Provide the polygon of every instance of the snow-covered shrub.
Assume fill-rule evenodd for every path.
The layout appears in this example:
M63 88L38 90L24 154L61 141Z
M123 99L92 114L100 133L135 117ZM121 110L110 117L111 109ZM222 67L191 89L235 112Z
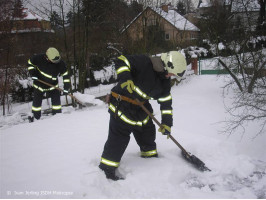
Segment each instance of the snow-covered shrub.
M27 102L32 100L33 94L32 80L28 75L27 69L23 68L18 70L21 72L17 72L12 81L10 95L11 93L12 101L13 102Z
M203 47L191 46L186 48L185 47L184 52L186 56L187 60L191 58L206 58L212 56L209 53L208 49L207 49Z
M103 68L102 70L96 71L93 72L94 77L98 84L108 84L113 83L115 82L117 77L114 65L114 63L112 63L112 64Z

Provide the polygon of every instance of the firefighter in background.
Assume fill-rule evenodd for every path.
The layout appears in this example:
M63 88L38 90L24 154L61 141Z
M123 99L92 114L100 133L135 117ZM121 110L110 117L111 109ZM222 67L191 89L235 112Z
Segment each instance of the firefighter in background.
M40 119L41 115L41 111L42 99L45 92L50 94L52 105L52 114L61 113L60 91L59 91L52 87L50 87L38 81L39 79L55 86L58 87L58 76L62 76L64 84L64 94L67 94L70 88L70 78L65 62L61 58L60 54L56 48L51 47L47 49L46 54L40 54L32 56L28 61L28 64L27 64L29 72L33 80L34 94L32 108L33 117L29 117L30 122L33 122L34 118Z
M165 135L171 134L171 127L173 123L172 98L170 91L171 89L171 76L183 77L187 67L185 57L179 52L175 51L171 51L167 53L162 53L160 57L149 57L144 55L126 56L121 55L115 62L115 66L118 80L118 84L111 90L111 95L109 105L110 120L109 123L109 133L108 138L105 144L100 163L99 168L104 171L106 178L114 180L125 179L115 172L119 165L121 159L129 143L131 131L132 131L136 141L140 148L140 155L144 158L158 157L155 140L156 134L155 126L151 118L143 110L138 104L135 99L137 98L153 114L153 110L149 100L155 99L160 105L162 123L163 127L157 130Z

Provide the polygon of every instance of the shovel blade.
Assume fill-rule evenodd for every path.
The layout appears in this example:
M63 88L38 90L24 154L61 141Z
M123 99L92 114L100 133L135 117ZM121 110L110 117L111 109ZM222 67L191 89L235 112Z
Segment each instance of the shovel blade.
M210 169L205 166L205 163L195 156L187 152L182 151L182 154L184 158L192 164L198 169L201 171L211 171Z

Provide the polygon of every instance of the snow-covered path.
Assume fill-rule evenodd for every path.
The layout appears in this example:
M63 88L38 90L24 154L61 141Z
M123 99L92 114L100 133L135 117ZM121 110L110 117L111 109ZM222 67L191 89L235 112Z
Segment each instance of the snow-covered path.
M66 112L31 123L18 124L11 127L2 129L0 134L1 144L1 182L0 186L1 198L266 198L266 157L265 153L266 135L261 135L252 140L252 132L256 127L249 126L243 138L236 134L229 137L218 133L223 125L217 122L223 121L227 117L223 105L222 89L224 77L208 76L193 76L188 78L180 86L175 86L172 90L174 114L174 126L172 130L172 135L189 151L201 159L213 171L209 172L200 172L182 158L179 148L170 140L158 133L157 138L159 158L145 159L139 157L139 149L133 137L122 159L119 171L126 179L121 181L114 182L106 179L104 175L98 168L100 157L107 137L109 117L106 105L100 105L81 110ZM160 118L160 112L158 106L154 100L153 104L155 117Z

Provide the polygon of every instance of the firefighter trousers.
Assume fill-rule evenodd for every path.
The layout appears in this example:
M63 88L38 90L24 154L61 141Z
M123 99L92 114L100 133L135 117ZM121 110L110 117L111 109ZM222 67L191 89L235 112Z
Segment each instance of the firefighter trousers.
M140 148L141 154L143 153L152 156L157 155L156 145L155 141L156 137L155 125L153 124L152 119L149 119L148 123L142 127L138 127L126 124L121 122L118 118L114 118L114 116L110 114L109 129L109 133L108 138L104 146L104 149L102 154L101 163L112 167L118 167L121 159L127 147L130 140L130 135L132 131L136 141ZM151 155L150 152L154 152Z
M34 118L39 119L40 119L41 115L41 108L43 96L45 92L43 92L38 89L34 88L34 93L32 107L32 112L34 116ZM50 95L52 104L52 114L61 113L61 106L60 93L59 91L54 89L55 90L46 91L46 93L50 93L47 95Z

